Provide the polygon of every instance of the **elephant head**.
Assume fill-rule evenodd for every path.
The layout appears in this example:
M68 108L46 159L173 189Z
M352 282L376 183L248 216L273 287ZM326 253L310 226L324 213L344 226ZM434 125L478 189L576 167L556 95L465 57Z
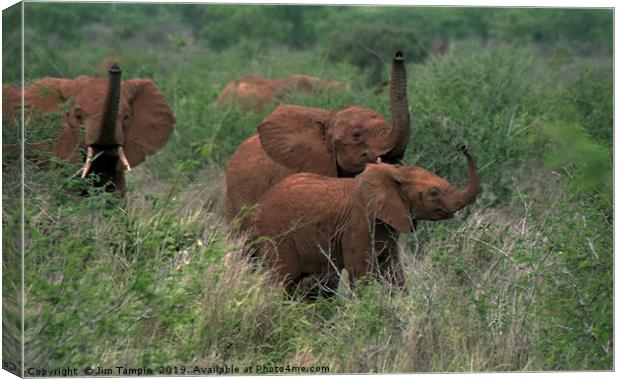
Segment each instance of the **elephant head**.
M466 146L460 147L467 158L468 172L468 185L463 189L458 189L442 178L421 168L414 166L395 166L382 163L370 164L360 177L362 181L362 194L371 211L376 217L401 232L408 232L412 231L413 220L439 220L452 218L455 212L474 201L480 190L480 183L473 155L469 151Z
M158 88L150 80L138 79L121 81L121 69L114 62L109 69L108 78L94 78L83 76L73 79L45 78L25 89L25 104L35 110L45 112L57 112L63 109L61 105L71 99L70 106L62 118L64 129L51 148L52 153L61 159L76 163L81 162L80 148L86 148L87 156L82 172L82 178L90 172L110 169L118 171L129 170L143 162L147 156L159 151L166 143L172 131L175 120L172 112Z
M280 105L276 110L257 126L261 145L270 158L279 164L296 172L310 172L330 176L353 176L363 171L366 164L375 161L379 157L390 163L399 161L403 156L409 140L410 124L406 87L406 74L404 62L404 54L400 51L394 53L390 93L392 116L392 125L376 111L360 106L351 106L334 112L322 109L290 105Z

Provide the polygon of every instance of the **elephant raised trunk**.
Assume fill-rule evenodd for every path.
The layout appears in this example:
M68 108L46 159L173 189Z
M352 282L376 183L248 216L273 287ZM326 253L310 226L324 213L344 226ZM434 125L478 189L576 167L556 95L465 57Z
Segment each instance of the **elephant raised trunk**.
M119 107L121 93L121 68L114 62L109 69L108 89L105 100L103 113L101 121L101 127L96 131L92 137L92 141L88 141L93 145L114 146L124 145L124 142L122 133L117 126L118 111Z
M125 168L129 171L131 170L128 160L123 150L124 138L121 125L117 122L119 106L121 94L121 80L122 72L117 63L111 63L109 70L109 74L108 87L105 99L101 122L98 128L87 129L86 141L87 147L87 156L85 164L82 171L82 177L85 177L91 169L93 162L100 154L104 152L109 155L118 157Z
M480 191L480 182L478 173L476 167L475 160L473 156L466 145L461 145L460 148L467 158L468 172L467 176L468 178L468 183L465 188L457 192L455 197L457 200L452 211L455 212L474 200Z
M405 56L403 52L399 50L393 54L393 63L390 84L390 93L391 109L393 125L391 135L395 144L393 149L384 156L388 160L394 160L398 161L402 159L409 141L410 131L411 127L407 96L407 82L405 64Z

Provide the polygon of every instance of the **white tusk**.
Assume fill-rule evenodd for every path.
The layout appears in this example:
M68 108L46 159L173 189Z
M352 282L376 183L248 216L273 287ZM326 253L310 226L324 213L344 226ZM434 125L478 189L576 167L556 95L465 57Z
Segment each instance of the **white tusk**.
M91 168L94 159L94 150L91 146L87 146L87 156L86 161L83 167L81 178L85 178L89 172Z
M120 157L121 162L127 171L131 172L131 168L128 160L125 154L122 146L119 146L118 149L119 159Z
M381 159L381 157L377 157L376 162L378 164L382 162Z

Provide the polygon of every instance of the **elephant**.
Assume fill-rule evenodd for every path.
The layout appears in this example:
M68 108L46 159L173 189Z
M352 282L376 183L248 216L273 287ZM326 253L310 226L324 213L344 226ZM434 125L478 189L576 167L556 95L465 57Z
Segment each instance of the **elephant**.
M236 150L228 163L226 179L227 186L226 203L227 220L230 224L235 218L241 218L240 231L247 229L249 219L247 214L267 190L286 177L299 172L307 172L332 177L352 177L363 171L366 164L375 161L380 157L387 163L395 163L403 158L409 139L411 125L407 99L405 61L404 52L398 51L394 54L390 89L392 125L378 112L361 106L350 106L336 111L293 105L280 105L257 126L258 133L245 140Z
M19 107L21 99L20 90L9 85L2 85L2 92L3 102L2 109L3 115L7 115L12 109Z
M84 149L86 153L85 161L81 172L82 179L91 173L97 173L99 178L95 185L105 186L105 190L123 198L125 191L125 182L124 171L141 164L148 156L154 154L165 146L172 132L175 119L163 95L151 80L142 79L121 80L121 70L117 63L110 64L108 78L97 78L82 76L72 79L66 79L47 77L35 82L24 90L24 105L35 113L59 112L67 108L65 102L70 101L68 107L61 119L61 123L64 128L55 140L26 144L26 158L33 150L50 154L64 161L79 164L83 159ZM17 146L2 146L5 151L17 150ZM6 104L8 108L16 104Z
M298 92L306 93L314 91L344 90L346 87L344 83L337 81L320 79L312 76L302 75L294 75L273 79L265 79L259 76L251 75L229 82L225 87L216 101L214 106L219 107L226 103L236 100L243 111L248 112L261 113L270 102L274 101L281 100L288 94Z
M310 173L300 173L288 177L269 190L261 199L252 222L252 227L259 238L254 256L273 271L274 279L284 282L289 294L299 288L308 288L310 282L316 280L321 281L328 291L334 291L338 285L338 273L346 268L352 283L368 275L382 277L396 288L406 289L397 244L379 250L373 240L377 222L388 224L399 233L412 232L414 220L429 220L436 221L452 218L455 212L474 201L481 188L474 157L464 144L461 148L466 157L468 183L464 189L458 189L444 179L420 167L409 165L392 165L381 162L367 164L366 169L355 178L333 178ZM391 262L386 268L385 262Z

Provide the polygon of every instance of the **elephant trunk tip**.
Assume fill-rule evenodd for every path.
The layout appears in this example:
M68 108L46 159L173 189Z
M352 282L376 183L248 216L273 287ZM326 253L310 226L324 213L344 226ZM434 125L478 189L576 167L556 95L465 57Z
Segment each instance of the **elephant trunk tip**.
M465 155L468 157L473 157L469 148L467 144L461 144L459 145L458 146L458 150L459 150Z
M393 55L393 59L396 61L404 61L405 59L405 55L403 51L401 50L397 50Z
M115 62L112 62L108 70L110 74L116 74L121 73L121 70L119 64Z
M480 179L476 167L475 160L474 156L466 144L459 144L458 149L466 156L468 164L468 183L466 188L460 191L455 209L455 211L474 201L480 191Z

